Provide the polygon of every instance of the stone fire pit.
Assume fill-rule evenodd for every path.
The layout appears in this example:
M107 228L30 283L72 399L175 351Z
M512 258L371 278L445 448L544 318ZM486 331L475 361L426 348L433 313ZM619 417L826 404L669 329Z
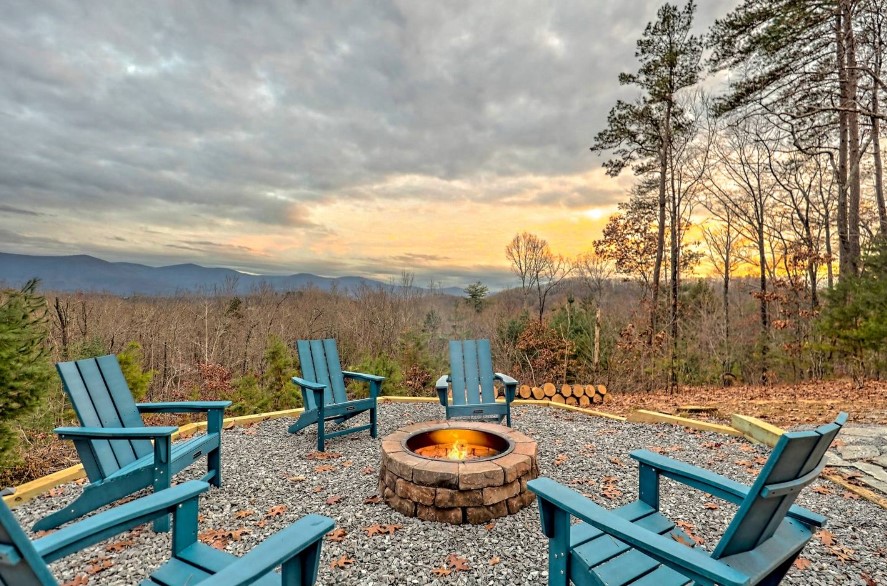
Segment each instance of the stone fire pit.
M504 426L488 423L464 421L438 421L419 423L405 427L383 438L379 490L387 504L404 515L425 520L457 524L467 523L479 524L517 512L534 501L535 495L527 489L527 481L538 477L537 443L524 434Z

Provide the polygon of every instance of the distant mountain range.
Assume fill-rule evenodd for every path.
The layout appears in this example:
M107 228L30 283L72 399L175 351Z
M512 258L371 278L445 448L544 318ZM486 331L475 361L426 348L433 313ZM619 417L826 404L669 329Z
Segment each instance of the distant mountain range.
M284 291L312 287L326 291L335 287L341 290L354 291L361 286L380 287L395 291L399 286L361 277L345 277L331 278L305 273L284 276L247 274L230 269L205 267L194 264L183 264L159 267L123 262L110 262L86 255L60 256L38 256L0 253L0 283L17 287L32 278L39 278L41 290L106 292L118 295L172 295L181 292L224 290L232 286L237 294L244 294L263 284L279 291ZM464 296L463 290L456 287L440 289L444 294Z

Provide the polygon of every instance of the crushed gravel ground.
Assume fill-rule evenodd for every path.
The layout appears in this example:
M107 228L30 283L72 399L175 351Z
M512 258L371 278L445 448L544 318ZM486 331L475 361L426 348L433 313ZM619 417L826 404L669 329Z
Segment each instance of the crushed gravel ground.
M324 462L306 458L314 449L316 434L310 429L293 436L286 431L292 420L281 419L223 432L223 488L213 489L201 499L201 532L211 529L245 529L238 540L231 540L225 550L241 556L268 536L311 511L329 516L347 533L341 543L324 539L319 584L387 585L392 584L547 584L547 548L535 505L489 526L452 526L403 517L385 505L363 502L377 493L380 445L365 432L328 441L327 449L342 456ZM745 483L750 483L770 449L718 434L689 431L675 426L628 424L549 408L515 407L514 427L538 440L540 473L572 486L609 509L636 499L637 469L628 452L642 448L654 449L670 456L705 467ZM829 518L825 539L814 538L802 553L804 569L792 568L784 584L887 584L887 511L866 501L849 497L840 487L819 480L797 502ZM140 528L52 564L55 577L63 583L91 571L88 584L135 584L169 558L169 536ZM674 520L682 520L707 550L713 548L735 512L735 507L663 480L662 511ZM380 406L380 437L410 423L442 418L441 407L429 404L387 404ZM14 510L25 527L76 497L81 487L72 483ZM450 553L464 557L470 569L439 576L432 571L445 566ZM369 536L363 529L376 523L401 526L392 534ZM176 477L176 481L199 477L203 471L197 464ZM343 557L354 561L341 569L330 564ZM281 505L286 509L281 515L269 516L267 511Z

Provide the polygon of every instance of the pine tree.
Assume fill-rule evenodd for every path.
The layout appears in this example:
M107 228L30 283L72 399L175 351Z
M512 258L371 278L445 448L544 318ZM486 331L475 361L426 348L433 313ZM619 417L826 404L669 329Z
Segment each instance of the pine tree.
M19 291L0 291L0 461L7 461L7 455L15 444L15 435L9 425L34 409L41 401L52 381L52 370L48 361L46 343L48 335L46 299L36 293L37 281L32 279Z

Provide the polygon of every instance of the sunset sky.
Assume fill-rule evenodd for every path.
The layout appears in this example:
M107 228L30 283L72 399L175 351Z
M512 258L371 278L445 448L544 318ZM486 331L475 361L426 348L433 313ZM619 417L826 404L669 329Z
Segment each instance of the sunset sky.
M632 177L607 178L589 147L616 99L633 95L617 83L617 73L634 69L634 45L660 1L524 1L230 2L57 2L30 0L5 4L0 29L0 251L40 255L91 254L107 260L162 265L188 262L268 274L310 272L327 276L356 275L388 280L405 270L415 273L418 285L433 280L447 286L462 286L478 279L496 288L511 283L503 248L516 232L526 230L547 238L556 252L574 254L588 249L617 203L626 198ZM730 0L703 1L697 17L700 31L733 5Z

